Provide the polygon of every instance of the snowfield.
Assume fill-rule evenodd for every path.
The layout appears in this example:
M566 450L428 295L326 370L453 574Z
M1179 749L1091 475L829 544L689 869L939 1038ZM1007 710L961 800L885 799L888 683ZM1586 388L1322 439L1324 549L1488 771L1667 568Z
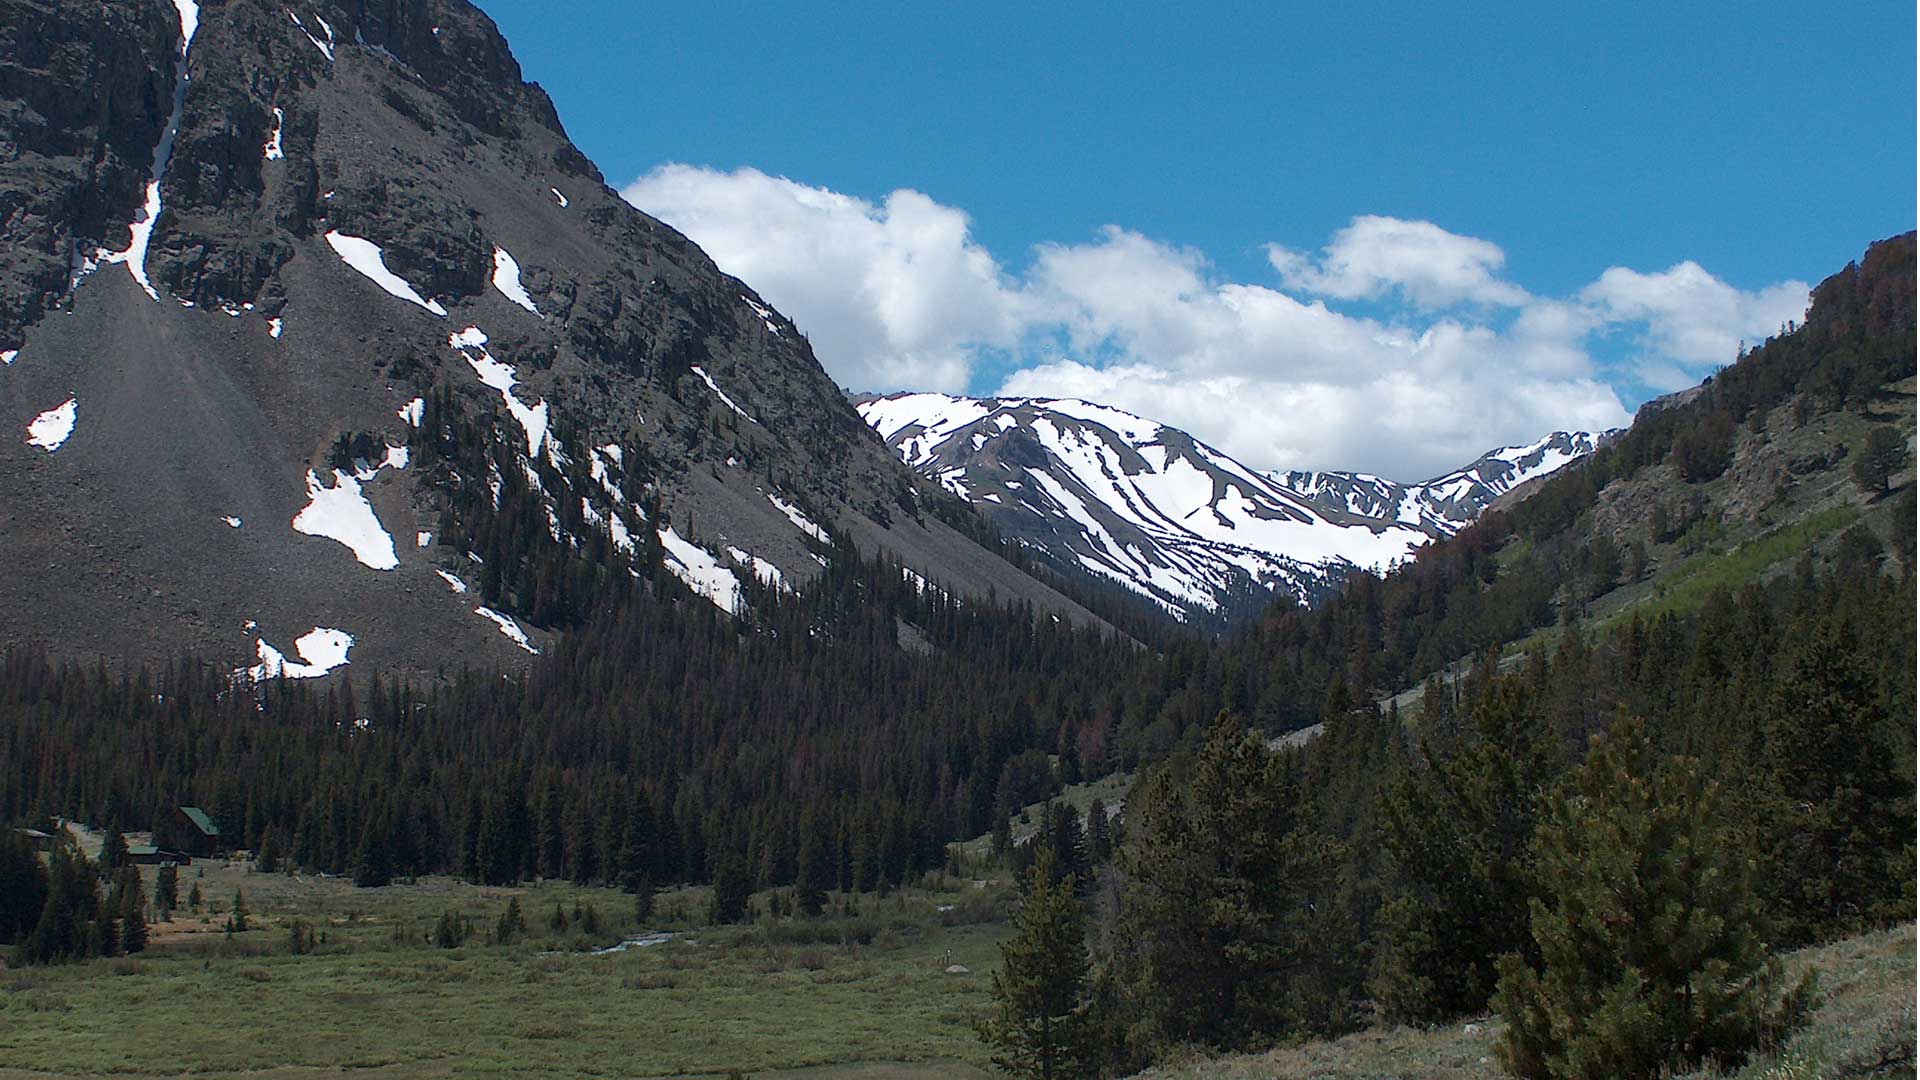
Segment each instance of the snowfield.
M543 317L521 283L518 263L505 249L496 246L493 255L494 269L491 281L493 286L509 300L537 316Z
M383 528L354 475L335 469L335 484L330 487L323 484L317 473L310 469L307 474L308 505L291 521L293 529L304 534L335 540L349 548L360 563L376 570L391 571L400 564L391 535Z
M313 678L322 676L350 662L348 656L355 639L352 635L338 629L317 627L295 641L295 650L302 662L292 662L263 638L256 639L256 654L260 662L254 666L235 672L236 676L257 682L273 678Z
M335 230L325 234L326 241L347 266L364 276L390 295L414 304L442 318L448 314L445 308L436 302L422 297L411 285L388 269L384 261L384 252L380 246L367 239L345 234Z
M71 397L62 404L39 414L27 427L27 443L52 453L61 447L73 433L77 420L77 400Z

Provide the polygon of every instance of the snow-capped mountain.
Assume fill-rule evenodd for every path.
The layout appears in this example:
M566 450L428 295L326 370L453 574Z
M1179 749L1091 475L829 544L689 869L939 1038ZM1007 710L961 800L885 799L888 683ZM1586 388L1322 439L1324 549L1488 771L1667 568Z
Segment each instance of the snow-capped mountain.
M1353 473L1264 474L1174 428L1113 408L1071 399L979 399L926 392L855 399L861 414L907 464L984 511L1004 534L1061 562L1121 583L1180 617L1216 622L1257 607L1278 590L1310 602L1355 568L1380 569L1406 558L1429 539L1454 532L1500 494L1591 451L1596 437L1585 433L1553 435L1533 446L1498 450L1454 473L1412 486Z
M1343 510L1363 517L1401 521L1418 527L1435 536L1450 535L1471 522L1503 496L1531 480L1545 476L1592 452L1615 432L1558 431L1531 444L1498 448L1461 468L1416 484L1401 483L1371 474L1335 471L1278 471L1266 473L1274 481L1326 507Z
M1180 617L1222 618L1282 590L1306 600L1318 595L1354 567L1380 568L1405 558L1432 535L1414 524L1371 518L1315 502L1179 430L1118 410L1071 399L979 399L922 393L859 400L860 413L909 465L985 511L1004 534L1060 561L1126 585Z

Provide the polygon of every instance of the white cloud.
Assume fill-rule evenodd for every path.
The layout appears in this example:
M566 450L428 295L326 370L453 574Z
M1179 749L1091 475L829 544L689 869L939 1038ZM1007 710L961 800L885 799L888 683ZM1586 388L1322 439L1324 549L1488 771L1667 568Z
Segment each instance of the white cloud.
M966 389L975 349L1012 345L1027 322L1021 296L1004 282L995 259L970 238L967 214L910 190L895 190L882 205L745 168L732 172L670 163L650 171L621 192L628 201L694 238L722 269L746 282L806 332L821 363L840 383L858 389L883 389L906 385L956 392Z
M1695 381L1710 368L1733 362L1742 339L1753 346L1806 314L1811 285L1790 280L1750 294L1732 287L1690 260L1659 273L1643 273L1622 267L1611 267L1580 293L1580 298L1602 313L1607 322L1645 324L1638 342L1648 355L1642 362L1643 371L1667 371L1685 383Z
M1364 214L1334 235L1318 261L1276 244L1267 246L1268 259L1288 287L1343 300L1378 299L1397 292L1413 303L1428 309L1440 309L1463 303L1518 306L1530 300L1526 291L1497 277L1505 262L1505 251L1491 242L1450 232L1431 223Z
M966 213L904 188L875 203L758 172L667 165L628 186L626 198L683 231L806 330L823 365L840 383L862 389L978 390L975 367L986 351L1010 350L1022 364L994 390L1005 395L1086 397L1178 426L1258 467L1350 468L1411 480L1443 472L1496 445L1530 440L1552 429L1618 427L1629 415L1589 351L1597 336L1624 330L1642 352L1623 373L1657 388L1695 380L1731 358L1740 337L1754 342L1804 314L1807 286L1791 281L1753 294L1734 289L1690 262L1653 275L1615 267L1571 298L1543 298L1502 277L1506 254L1496 245L1421 221L1358 216L1313 258L1270 245L1278 286L1222 280L1202 254L1110 225L1085 244L1039 244L1024 272L1011 274L971 237ZM1328 301L1367 303L1363 314L1329 308Z

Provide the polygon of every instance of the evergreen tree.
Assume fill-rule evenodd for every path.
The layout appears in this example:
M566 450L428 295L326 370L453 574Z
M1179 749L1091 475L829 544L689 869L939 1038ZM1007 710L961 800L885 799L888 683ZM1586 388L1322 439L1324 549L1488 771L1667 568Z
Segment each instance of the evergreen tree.
M1137 1049L1194 1042L1224 1048L1248 1046L1299 1031L1328 1029L1347 1021L1345 1004L1311 993L1335 908L1322 902L1333 892L1338 847L1296 816L1303 801L1296 775L1235 717L1222 713L1184 773L1163 765L1142 786L1129 808L1134 815L1119 864L1127 879L1122 896L1119 964L1137 1022L1128 1039Z
M1875 495L1885 493L1890 476L1899 469L1905 458L1905 446L1897 430L1892 425L1880 424L1872 427L1856 453L1852 474L1861 489Z
M745 917L752 890L752 880L739 856L728 853L716 856L711 873L712 893L707 920L716 925L738 923Z
M33 930L45 906L49 886L47 873L26 834L10 830L0 831L0 945L9 944L22 939Z
M1643 721L1627 720L1601 739L1552 805L1535 841L1543 897L1534 899L1530 927L1542 961L1537 968L1513 953L1502 959L1496 1003L1508 1026L1501 1048L1508 1071L1527 1078L1652 1078L1682 1073L1698 1065L1734 1066L1755 1048L1779 1039L1803 1016L1811 998L1810 978L1782 996L1780 963L1759 940L1761 912L1750 887L1750 854L1717 816L1718 789L1694 760L1680 756L1657 763Z
M1110 860L1112 853L1112 838L1107 807L1103 799L1097 797L1090 803L1086 824L1086 839L1088 859L1092 866L1104 865Z
M175 863L165 862L159 867L156 877L156 904L161 912L169 913L179 906L178 881L178 869Z
M1374 1002L1386 1018L1398 1022L1429 1023L1484 1009L1496 981L1496 958L1510 952L1531 953L1528 900L1534 889L1530 844L1546 780L1554 771L1549 745L1532 697L1521 678L1493 678L1490 671L1471 715L1468 740L1451 758L1442 758L1430 745L1418 767L1388 786L1380 798L1380 838L1387 855L1392 892L1381 910L1371 989Z
M1798 943L1872 923L1912 917L1911 908L1901 911L1902 880L1912 880L1895 865L1913 834L1914 796L1911 781L1903 782L1895 772L1893 747L1859 638L1846 624L1827 619L1797 651L1789 672L1772 693L1765 730L1765 760L1773 787L1773 811L1767 824L1767 891L1782 940ZM1911 738L1904 718L1893 720Z
M106 946L99 932L100 903L96 870L71 844L59 843L53 848L48 865L46 897L33 929L15 955L19 963L44 964L98 955Z
M828 892L835 884L834 861L831 836L813 817L803 817L801 826L802 840L795 890L795 901L801 913L808 916L818 916L822 912Z
M634 909L636 925L644 926L653 917L656 898L656 890L651 878L643 876L637 884L634 893Z
M100 869L114 871L127 864L128 858L128 850L123 835L117 828L109 827L105 832L97 865Z
M1013 937L1001 945L1002 966L991 978L992 1010L978 1022L979 1035L995 1049L992 1062L1014 1075L1042 1080L1097 1075L1098 1055L1094 1042L1088 995L1090 965L1085 942L1084 914L1068 876L1058 869L1052 850L1043 847L1022 882L1023 894L1011 914Z
M387 824L379 814L368 820L355 854L352 880L357 887L383 887L391 883L394 877Z
M148 940L143 882L137 866L127 865L120 873L111 905L119 922L119 937L121 950L129 954L144 951Z
M523 912L517 897L513 897L498 918L495 924L492 935L492 943L498 945L509 944L525 934L527 928Z

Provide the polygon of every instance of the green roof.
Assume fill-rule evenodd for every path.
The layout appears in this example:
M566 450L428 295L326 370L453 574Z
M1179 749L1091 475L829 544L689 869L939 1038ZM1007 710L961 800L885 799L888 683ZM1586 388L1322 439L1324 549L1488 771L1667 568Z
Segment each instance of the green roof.
M179 809L205 834L209 836L219 836L221 831L218 826L213 823L208 815L201 808L184 806Z

